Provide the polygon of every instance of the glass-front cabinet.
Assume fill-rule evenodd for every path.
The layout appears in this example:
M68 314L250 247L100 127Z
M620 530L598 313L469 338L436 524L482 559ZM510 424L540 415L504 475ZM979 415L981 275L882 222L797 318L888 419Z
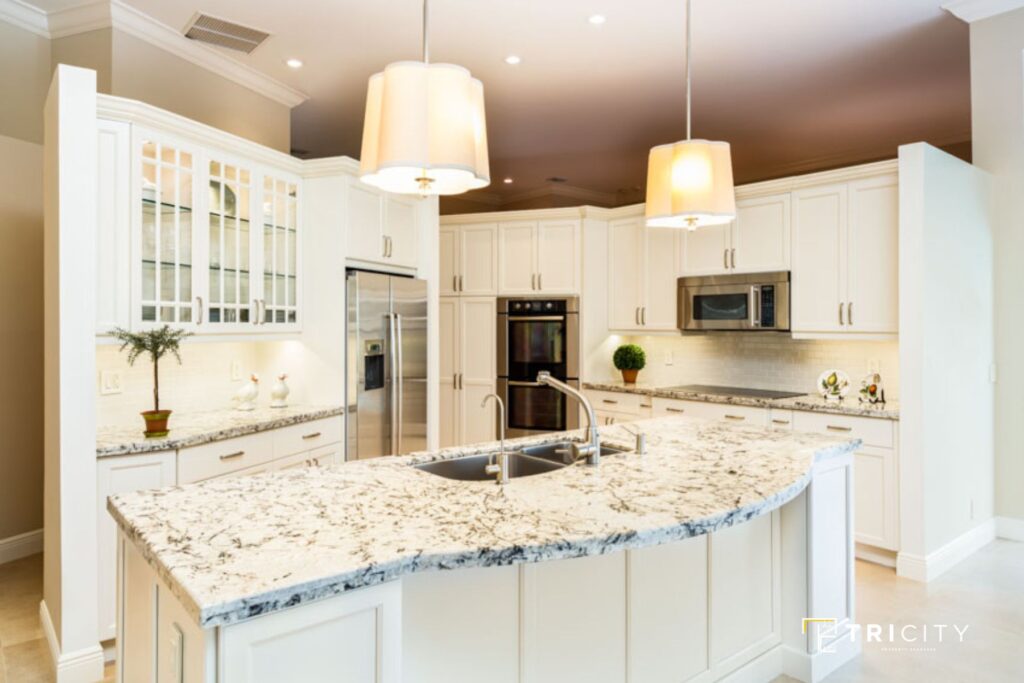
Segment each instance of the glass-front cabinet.
M300 178L213 150L197 148L136 127L133 133L133 196L131 325L137 329L169 324L203 334L299 331L301 322Z

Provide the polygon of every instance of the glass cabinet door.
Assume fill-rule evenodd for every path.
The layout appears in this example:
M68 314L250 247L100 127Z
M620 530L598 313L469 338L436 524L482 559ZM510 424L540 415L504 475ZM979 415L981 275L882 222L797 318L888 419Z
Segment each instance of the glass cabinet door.
M298 222L298 184L294 181L283 180L266 175L263 184L263 233L262 256L263 270L262 293L262 324L280 326L295 326L298 322L298 251L299 247Z
M256 307L250 295L252 277L250 269L252 250L250 218L251 170L212 159L209 163L208 258L208 312L205 318L212 328L253 323L251 312Z
M143 139L141 146L141 196L140 283L137 314L144 325L168 323L193 324L193 272L194 252L193 229L193 153L153 139Z

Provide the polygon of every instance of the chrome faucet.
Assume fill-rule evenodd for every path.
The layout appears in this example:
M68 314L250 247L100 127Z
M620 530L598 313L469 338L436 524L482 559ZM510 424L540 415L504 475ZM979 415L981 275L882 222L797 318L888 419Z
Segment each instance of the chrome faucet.
M596 418L592 405L583 393L563 382L552 377L548 371L541 371L537 377L537 382L557 390L577 400L583 407L587 414L586 440L581 443L573 442L572 447L572 453L574 461L585 457L589 465L598 465L600 461L600 439L596 423Z
M499 409L499 424L500 446L497 463L494 462L493 455L485 469L486 474L497 475L497 483L501 485L507 484L510 480L509 473L509 459L505 447L505 408L503 400L496 394L492 393L485 396L480 403L482 409L486 405L489 399L494 399Z

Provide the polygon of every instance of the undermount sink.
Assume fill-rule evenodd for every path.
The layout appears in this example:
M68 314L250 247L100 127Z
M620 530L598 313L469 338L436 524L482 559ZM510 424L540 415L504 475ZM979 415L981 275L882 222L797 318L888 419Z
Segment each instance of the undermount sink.
M495 475L485 473L486 466L497 459L497 454L482 454L432 462L416 465L417 469L448 479L464 481L480 481L495 480ZM562 469L566 464L536 457L518 452L508 452L509 468L509 478L517 478L535 475Z
M557 442L524 448L523 447L522 452L532 457L564 465L572 464L571 457L571 442ZM605 445L601 445L600 450L600 455L604 456L625 452L621 449Z

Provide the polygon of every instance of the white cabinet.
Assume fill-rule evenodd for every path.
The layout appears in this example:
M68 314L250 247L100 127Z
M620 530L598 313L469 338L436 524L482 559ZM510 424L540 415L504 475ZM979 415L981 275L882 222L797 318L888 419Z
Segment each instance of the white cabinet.
M608 228L608 311L609 329L644 331L675 330L677 318L677 288L676 283L680 261L680 231L666 228L647 228L641 216L610 221Z
M418 240L419 228L417 199L390 195L362 183L354 177L348 177L346 183L346 259L372 264L414 269L418 264Z
M453 225L441 226L439 239L440 245L439 282L441 296L458 294L474 296L496 295L498 290L498 228L495 222L481 224Z
M791 327L794 334L807 337L855 333L894 336L898 330L898 181L894 174L879 177L800 190L793 194L792 307Z
M493 405L481 406L483 398L496 390L496 300L492 297L442 297L439 304L440 352L439 384L440 388L440 443L442 447L489 441L495 438L496 419Z
M97 144L98 166L96 178L97 184L97 289L96 310L97 334L107 334L115 327L129 328L131 324L131 273L132 167L131 124L111 121L97 120Z
M542 292L554 294L579 294L581 283L581 237L580 220L560 220L520 221L499 224L498 273L498 292L503 295L526 295Z
M791 198L788 193L736 200L736 220L728 224L704 227L684 232L682 275L687 276L715 275L735 273L781 271L790 269Z
M759 427L767 427L769 416L768 409L759 407L716 403L692 400L685 400L654 397L653 402L653 412L655 416L676 415L682 415L711 420L720 420L736 424L742 424Z

